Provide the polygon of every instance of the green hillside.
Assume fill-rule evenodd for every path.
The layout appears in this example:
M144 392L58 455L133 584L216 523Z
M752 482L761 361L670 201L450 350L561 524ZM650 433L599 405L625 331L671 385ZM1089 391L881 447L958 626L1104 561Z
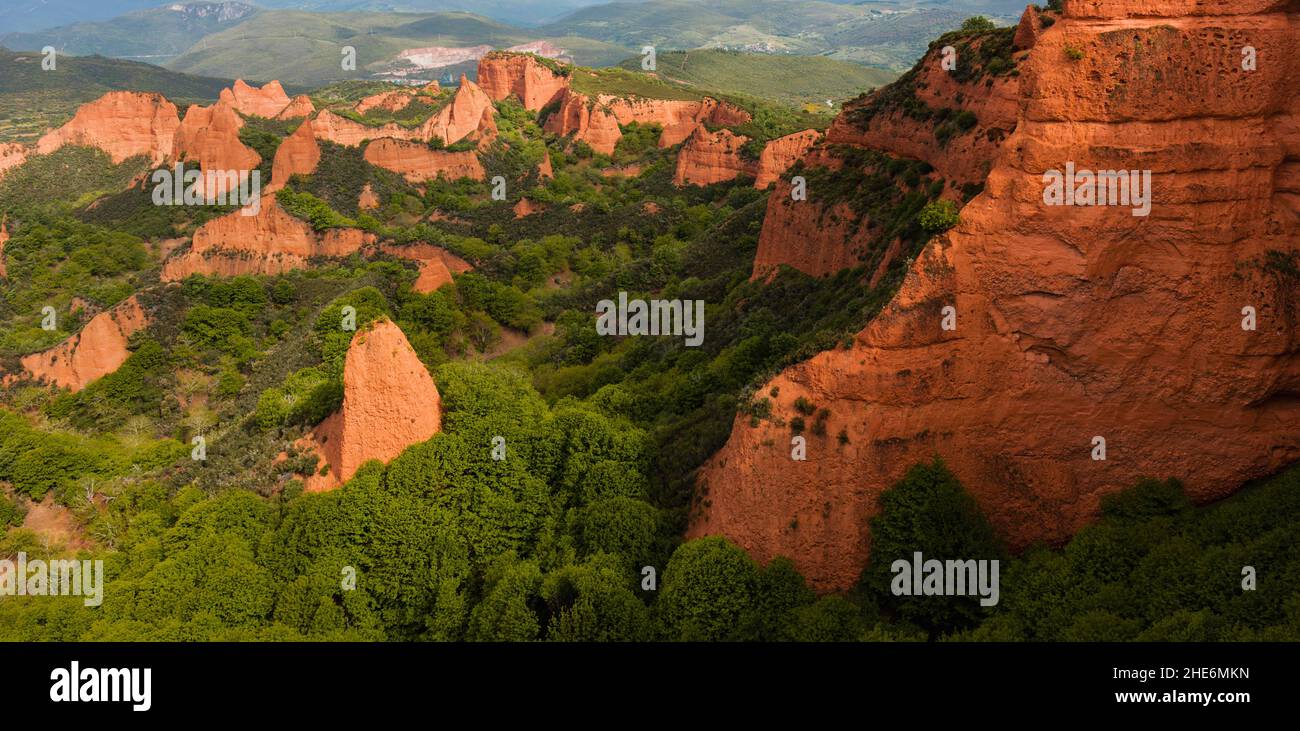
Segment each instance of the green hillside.
M316 85L339 80L367 78L388 68L402 50L434 46L457 47L481 46L505 47L543 39L531 31L517 29L477 15L460 12L425 14L357 12L324 14L293 11L265 11L254 20L208 36L184 54L165 63L171 69L191 73L278 79L285 83ZM567 50L579 64L602 65L615 63L628 55L628 48L590 39L548 36L544 38ZM342 50L346 45L357 49L357 70L348 72L341 68ZM461 64L451 70L456 73L473 67Z
M0 34L0 45L17 50L38 50L48 45L55 47L59 52L77 56L98 55L144 60L155 63L181 54L205 36L244 22L260 12L256 7L238 2L198 2L186 4L172 4L131 13L104 21L75 23L36 32Z
M868 89L876 88L892 81L897 76L891 72L818 56L751 54L713 49L700 49L691 51L662 53L657 55L656 76L702 90L764 98L794 106L809 104L824 105L827 99L835 101L853 97ZM634 71L641 71L641 57L624 60L619 66Z
M140 62L99 57L58 57L55 71L41 71L41 54L14 52L0 48L0 141L33 141L48 127L58 126L72 117L78 106L113 90L129 90L161 93L178 105L215 100L223 87L230 85L229 80L188 75Z

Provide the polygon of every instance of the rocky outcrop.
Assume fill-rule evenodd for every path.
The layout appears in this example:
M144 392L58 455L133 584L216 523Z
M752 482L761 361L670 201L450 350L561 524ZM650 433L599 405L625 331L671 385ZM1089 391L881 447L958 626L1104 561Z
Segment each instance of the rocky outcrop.
M419 269L418 277L412 287L415 292L426 294L435 291L442 286L453 282L453 274L459 274L473 269L472 265L443 248L425 243L419 243L402 246L387 244L379 246L378 252L417 262Z
M633 123L658 125L663 127L658 147L668 147L684 142L696 128L706 124L712 127L733 126L748 122L751 118L748 112L732 105L709 98L698 100L662 100L598 95L595 99L567 88L562 95L559 108L545 119L544 130L562 136L572 135L602 154L612 154L622 134L619 126Z
M390 461L411 445L426 441L440 431L441 419L440 397L434 382L402 332L395 324L385 319L355 333L345 359L343 404L340 410L322 422L302 445L316 451L328 465L327 475L313 474L306 481L306 489L313 492L334 489L352 477L360 466L371 460Z
M1032 48L1043 29L1043 24L1041 16L1036 6L1030 4L1024 12L1016 30L1013 40L1013 47L1018 50L1027 50Z
M538 165L536 169L537 176L539 181L549 180L554 178L554 172L551 159L549 155L549 151L546 151L541 162Z
M772 140L765 145L759 157L756 173L755 188L764 189L773 183L808 152L808 150L820 140L822 136L818 130L809 129Z
M536 112L558 99L568 87L568 77L554 72L534 55L502 52L494 52L485 55L478 63L477 78L478 84L492 100L501 101L511 96L517 97L526 109Z
M313 132L317 138L350 147L360 146L364 141L385 138L408 140L424 140L424 133L419 129L406 128L395 123L390 123L380 126L371 126L346 118L327 109L321 111L313 120Z
M746 161L742 155L742 148L749 138L734 134L725 128L713 133L703 126L698 126L678 153L673 181L675 185L708 185L732 180L742 174L752 175L756 168L756 162Z
M526 197L522 197L512 208L516 219L522 218L544 211L547 207L545 204L534 201Z
M21 360L22 368L31 378L75 391L79 391L93 381L116 370L131 355L127 348L130 336L148 325L148 317L134 295L111 309L97 315L89 321L79 333L51 349L25 356Z
M306 268L312 257L338 257L347 256L374 242L374 235L352 228L336 228L317 233L304 221L289 214L279 206L274 194L264 194L256 215L244 215L242 209L208 222L195 231L190 248L164 261L161 277L163 281L179 281L193 274L228 276L249 275L275 275L294 269Z
M274 117L279 120L287 120L308 117L315 113L315 108L309 97L305 95L297 95Z
M273 160L271 180L265 191L269 193L274 192L284 187L294 175L309 175L315 172L320 160L321 152L314 133L312 120L306 118L294 132L283 140L277 149Z
M137 155L145 155L154 164L160 163L172 153L173 138L180 124L177 108L159 94L123 91L112 91L95 101L81 106L70 121L56 130L48 132L38 141L36 149L39 154L48 154L65 145L85 145L99 148L108 154L115 164Z
M380 201L378 197L374 192L370 183L366 183L359 195L358 202L358 208L361 210L372 210L380 207Z
M22 164L30 154L30 150L24 145L16 143L4 143L0 145L0 178L3 178L6 172L10 169Z
M388 139L378 139L367 145L363 156L367 162L400 174L414 184L437 178L453 180L466 177L478 180L485 180L485 170L473 151L451 152L430 149L425 144Z
M244 122L227 102L221 101L209 107L192 105L187 111L181 124L175 133L171 157L176 160L197 163L203 171L238 171L242 176L257 168L261 161L259 154L241 142L239 134ZM218 181L226 179L217 176Z
M1300 39L1300 23L1278 3L1188 2L1067 2L1065 16L1041 33L1021 70L1018 127L997 156L984 191L964 208L959 226L931 243L916 260L896 296L847 348L830 351L784 371L756 393L775 393L770 418L751 428L749 417L737 418L728 444L702 469L689 535L726 534L760 560L789 555L814 586L824 590L850 587L866 562L878 496L914 464L942 456L1012 548L1063 541L1097 516L1101 499L1146 477L1178 477L1196 502L1215 500L1300 458L1300 284L1292 268L1300 253L1300 109L1294 93L1300 68L1290 50ZM1133 216L1133 206L1045 206L1045 173L1070 164L1081 170L1150 170L1154 192L1150 216ZM791 460L791 423L800 397L825 415L807 443L807 461ZM1242 74L1238 49L1248 42L1276 62ZM1246 306L1259 317L1255 329L1243 328Z
M222 90L218 101L224 102L236 110L246 115L274 118L287 108L291 101L278 81L271 81L259 89L248 84L241 79L236 81L231 88Z
M391 112L396 112L405 109L416 97L416 91L408 89L399 89L391 91L387 91L365 97L356 103L353 108L358 114L364 115L375 109L379 109Z
M423 140L427 141L437 137L441 139L447 144L452 144L483 128L483 116L495 114L491 98L463 74L459 86L452 100L425 123L422 128ZM492 129L495 134L495 126L493 122Z

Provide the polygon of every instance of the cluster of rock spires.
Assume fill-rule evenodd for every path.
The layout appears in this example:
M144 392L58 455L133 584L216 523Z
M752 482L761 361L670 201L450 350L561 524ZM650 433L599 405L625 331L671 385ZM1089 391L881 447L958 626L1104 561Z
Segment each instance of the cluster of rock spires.
M1300 40L1294 0L1065 0L1063 11L1044 24L1031 7L1017 34L1020 75L963 95L988 127L1015 130L990 149L991 139L942 149L922 123L888 115L859 130L845 113L826 138L929 162L952 181L982 181L985 190L963 208L958 226L932 241L911 266L897 295L851 344L787 369L757 392L773 402L770 420L736 419L729 442L702 468L689 535L725 534L761 561L785 555L822 591L851 587L869 558L869 527L879 494L916 463L942 456L1012 548L1064 540L1097 515L1101 498L1133 485L1140 477L1178 477L1196 501L1215 500L1300 458L1300 283L1290 269L1268 265L1300 253L1300 65L1291 51ZM821 274L858 263L851 251L859 231L821 228L816 204L788 202L787 182L774 190L756 267L783 264ZM1046 206L1044 174L1071 164L1087 170L1151 170L1154 203L1149 216L1134 216L1128 207ZM798 398L825 410L823 428L807 434L807 461L791 460L791 426ZM920 66L928 85L917 94L956 98L956 90L931 55ZM1258 69L1244 70L1242 48L1257 49ZM1242 322L1247 306L1259 316L1256 330ZM1105 439L1105 460L1097 459L1096 437ZM821 147L811 150L807 165L824 159ZM956 327L943 328L946 307Z

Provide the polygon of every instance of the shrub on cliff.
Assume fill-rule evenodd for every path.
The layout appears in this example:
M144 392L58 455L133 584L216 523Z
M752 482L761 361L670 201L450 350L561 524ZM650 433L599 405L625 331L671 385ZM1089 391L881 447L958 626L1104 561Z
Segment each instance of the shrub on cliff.
M931 233L939 233L956 226L959 221L959 210L956 204L949 200L936 200L929 203L923 208L918 217L918 221L924 230Z

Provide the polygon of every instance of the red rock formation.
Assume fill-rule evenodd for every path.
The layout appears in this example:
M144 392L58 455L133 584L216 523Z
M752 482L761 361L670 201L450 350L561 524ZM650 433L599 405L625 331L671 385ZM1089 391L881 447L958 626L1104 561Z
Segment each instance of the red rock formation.
M130 355L127 347L129 336L148 325L147 315L134 296L92 318L79 333L51 349L25 356L21 360L22 367L32 378L74 391L79 391L93 381L116 370Z
M234 109L246 115L274 118L290 104L290 100L278 81L271 81L259 89L249 85L241 79L235 82L232 88L222 90L218 101L225 102Z
M1014 48L1018 50L1027 50L1032 48L1043 29L1042 19L1035 5L1028 5L1017 27L1013 41Z
M404 246L386 244L378 247L378 251L389 255L414 261L419 265L419 275L413 286L414 291L424 294L435 291L442 286L453 281L452 275L472 270L472 265L443 248L425 243L418 243Z
M821 132L809 129L769 141L764 147L758 162L755 187L759 189L767 188L805 155L811 147L821 139Z
M516 219L522 218L546 210L547 206L541 203L533 201L523 196L515 205L512 209Z
M476 148L479 152L486 151L496 141L499 135L499 131L495 121L495 112L494 108L490 107L483 110L479 126L470 138L478 141Z
M274 194L262 195L257 215L247 215L241 210L207 222L195 232L190 249L163 262L161 277L162 281L179 281L193 274L232 276L251 274L272 275L307 267L310 257L321 256L340 257L355 253L374 241L374 235L355 229L331 229L318 234L305 222L285 212L278 204Z
M553 167L549 155L549 151L545 152L542 160L538 165L536 170L539 181L553 179L554 175Z
M358 203L359 210L371 210L380 207L380 201L368 182L364 187L359 196Z
M7 224L7 219L0 216L0 278L7 278L7 270L5 262L4 251L5 245L10 237Z
M406 108L416 97L416 91L409 89L399 89L383 92L365 97L359 101L353 108L357 113L363 115L374 109L380 109L392 112L396 112Z
M27 158L30 153L29 149L22 144L14 143L5 143L0 145L0 178L3 178L6 172L10 169L22 164Z
M106 152L115 164L135 155L146 155L154 165L160 163L172 152L174 135L180 125L177 108L159 94L122 91L112 91L95 101L81 106L70 122L55 130L48 132L37 142L37 154L48 154L67 144L94 146Z
M242 143L239 137L239 131L245 123L227 102L219 102L209 107L191 105L173 138L172 158L198 164L205 171L239 171L244 174L257 168L261 161L260 155Z
M741 174L753 174L756 167L755 163L747 161L742 157L741 148L748 141L748 137L736 135L724 128L713 133L703 126L698 126L678 153L673 181L675 185L706 185L733 180Z
M274 117L279 120L285 120L308 117L315 113L315 108L309 97L305 95L297 95Z
M544 121L544 130L562 136L573 134L575 139L586 143L599 153L612 154L622 134L618 126L632 123L661 125L663 131L658 144L662 148L678 144L686 140L695 129L705 124L715 127L740 125L751 119L749 113L735 106L709 98L698 100L663 100L599 95L594 99L566 88L562 95L559 109Z
M431 149L424 144L388 139L378 139L367 145L364 154L365 159L372 164L401 174L410 182L417 183L440 177L453 180L465 177L481 180L485 179L485 172L475 153L470 151L452 152Z
M423 132L419 129L411 129L392 123L377 127L366 125L338 115L327 109L321 111L313 120L313 132L317 138L352 147L358 147L363 141L384 138L408 140L424 140Z
M613 154L618 141L622 135L617 118L584 95L575 93L570 90L563 95L560 107L544 121L544 130L562 136L572 135L574 139L585 143L598 153Z
M309 175L316 171L321 155L320 149L316 141L311 120L307 119L278 146L273 162L271 183L266 188L266 193L272 193L284 187L294 174Z
M557 74L532 55L500 52L486 54L479 62L477 76L478 84L492 100L501 101L513 95L518 98L526 109L536 112L559 98L568 87L568 77Z
M689 536L724 533L763 561L786 554L819 590L849 587L865 564L877 497L912 465L941 455L1012 547L1064 540L1096 516L1100 500L1146 476L1179 478L1198 503L1220 498L1300 457L1300 284L1268 258L1300 256L1300 105L1294 94L1300 68L1290 51L1300 39L1300 22L1279 3L1067 1L1065 16L1040 35L1021 71L1019 126L1000 151L984 192L964 208L960 225L925 248L892 302L857 337L851 348L827 352L783 372L758 392L779 388L770 419L750 428L748 417L736 419L729 442L704 468ZM1045 206L1044 174L1069 162L1088 170L1152 170L1154 195L1152 214L1143 218L1124 206ZM808 434L808 461L790 460L790 420L799 397L829 411L823 436ZM1242 74L1239 47L1248 43L1275 62ZM1243 307L1257 308L1258 330L1243 330ZM1106 460L1094 460L1094 436L1106 439ZM954 307L956 330L941 329L946 306ZM1083 58L1069 61L1065 48L1082 50Z
M422 126L423 140L427 141L437 137L441 139L447 144L455 143L482 128L484 116L494 114L494 109L491 98L465 76L462 74L459 86L450 104L445 106ZM492 128L495 133L494 122Z
M312 474L306 481L306 489L313 492L334 489L352 477L360 466L371 460L390 461L410 446L430 439L441 429L440 398L434 382L400 329L389 320L381 320L354 335L345 360L344 375L344 398L342 408L320 424L305 445L316 449L324 458L329 467L327 475Z

